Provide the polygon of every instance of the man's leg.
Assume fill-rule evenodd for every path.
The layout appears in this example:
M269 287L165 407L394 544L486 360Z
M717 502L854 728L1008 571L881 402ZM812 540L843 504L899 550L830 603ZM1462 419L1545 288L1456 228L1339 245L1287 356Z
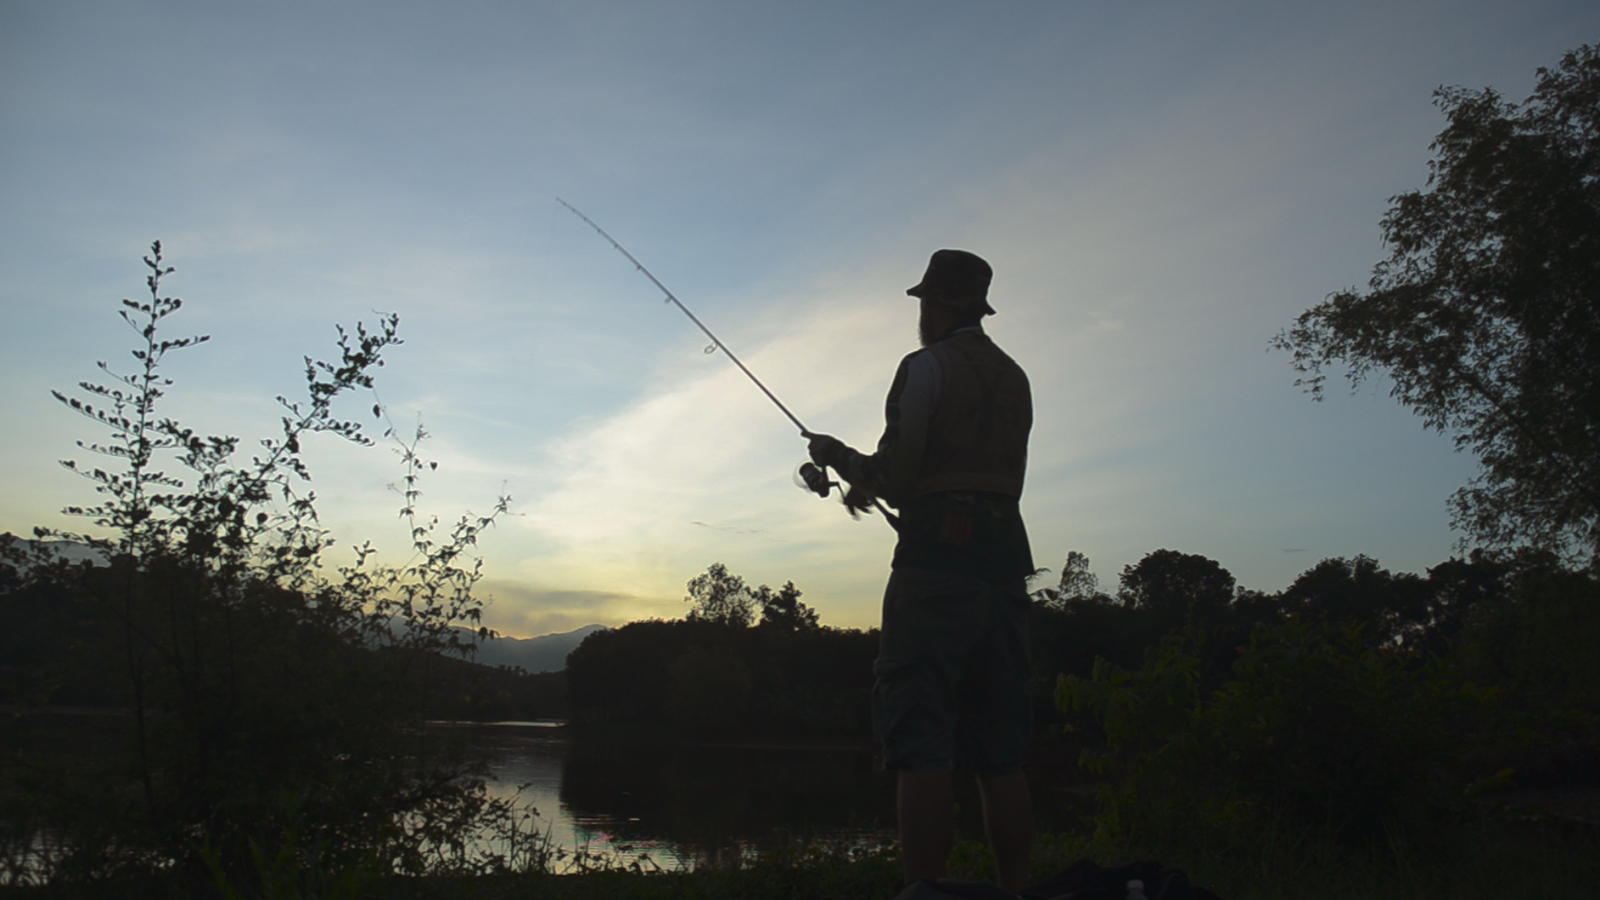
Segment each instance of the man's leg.
M1026 886L1029 873L1031 850L1031 801L1025 775L1018 774L1001 776L979 776L978 781L982 800L985 829L995 857L999 887L1016 893ZM902 797L904 793L904 783L902 779Z
M917 772L900 772L898 776L898 818L904 875L908 883L921 879L937 879L945 877L947 860L954 843L954 800L949 769Z

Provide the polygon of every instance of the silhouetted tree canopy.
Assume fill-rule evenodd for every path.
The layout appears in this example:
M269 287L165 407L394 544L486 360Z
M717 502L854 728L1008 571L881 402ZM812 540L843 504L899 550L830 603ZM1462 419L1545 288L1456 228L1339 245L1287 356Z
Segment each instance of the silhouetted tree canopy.
M731 574L722 562L711 564L706 572L687 582L688 595L684 600L692 605L686 618L691 621L713 622L739 628L747 627L756 621L758 611L760 627L785 631L815 629L818 625L818 614L799 599L803 593L790 581L776 591L765 584L750 588L741 576Z
M725 565L719 562L711 565L707 572L689 580L687 587L689 596L684 600L692 604L687 619L714 622L739 627L746 627L753 621L756 604L751 591L741 577L728 572Z
M758 627L790 632L819 628L818 613L800 600L802 592L797 589L793 582L789 581L780 589L774 592L765 585L759 586L752 596L763 612Z
M591 634L568 656L566 675L572 715L583 726L617 722L634 734L669 729L690 738L720 738L737 736L832 737L867 734L876 633L820 626L817 613L800 600L801 592L791 580L776 592L765 584L752 588L720 562L688 582L690 613L679 621L642 621ZM762 614L758 627L749 627L758 608Z
M1120 577L1120 597L1126 605L1147 609L1180 620L1187 616L1210 616L1226 608L1234 596L1235 578L1217 562L1203 556L1162 549L1148 554L1137 565L1125 566Z
M1350 559L1329 558L1302 574L1283 594L1283 604L1289 610L1336 625L1361 626L1373 640L1381 643L1395 639L1408 623L1420 622L1430 585L1422 577L1407 573L1395 574L1383 569L1375 559L1359 555Z
M1456 525L1489 546L1535 545L1600 562L1600 51L1586 45L1566 55L1554 70L1539 69L1537 89L1522 105L1506 102L1493 89L1440 88L1434 100L1450 122L1434 141L1428 188L1395 196L1381 226L1390 257L1376 266L1367 290L1346 289L1307 311L1273 341L1275 347L1292 351L1300 383L1320 400L1330 364L1343 363L1353 386L1378 373L1393 379L1392 395L1419 414L1430 429L1454 432L1456 445L1478 455L1482 471L1451 499Z
M1074 603L1101 599L1096 576L1089 570L1089 558L1079 551L1069 551L1062 567L1059 581L1055 587L1042 589L1034 593L1035 600L1051 608L1064 609Z

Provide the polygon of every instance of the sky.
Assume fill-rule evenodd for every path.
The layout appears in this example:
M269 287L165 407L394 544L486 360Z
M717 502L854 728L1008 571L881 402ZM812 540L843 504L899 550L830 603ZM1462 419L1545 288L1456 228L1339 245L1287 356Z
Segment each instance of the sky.
M685 613L684 583L718 561L753 584L794 582L827 625L874 626L894 538L879 516L857 521L792 482L806 446L787 419L621 256L555 200L563 197L607 229L704 321L810 428L870 449L882 427L882 400L900 357L916 349L914 285L934 249L964 247L994 265L989 334L1029 372L1036 410L1023 508L1038 565L1058 568L1069 550L1086 553L1104 589L1147 553L1163 548L1215 558L1247 588L1274 592L1322 559L1367 554L1394 571L1421 572L1460 551L1445 501L1476 472L1475 461L1391 399L1382 380L1311 402L1271 338L1328 293L1363 284L1385 253L1378 224L1392 196L1425 185L1437 86L1493 87L1519 101L1566 50L1600 39L1600 6L1582 2L705 2L0 2L0 480L0 531L85 527L59 510L94 501L91 485L57 465L101 434L49 395L133 363L117 302L143 292L142 254L158 239L175 271L165 286L186 302L170 328L212 340L168 357L168 414L201 432L259 440L277 428L276 396L302 392L302 357L334 354L335 328L398 313L401 335L370 395L350 397L341 412L366 421L378 401L400 433L426 428L423 509L446 522L512 501L481 543L488 625L516 637ZM391 565L411 558L394 484L402 474L393 439L363 449L322 435L305 448L319 508L340 549L371 539Z

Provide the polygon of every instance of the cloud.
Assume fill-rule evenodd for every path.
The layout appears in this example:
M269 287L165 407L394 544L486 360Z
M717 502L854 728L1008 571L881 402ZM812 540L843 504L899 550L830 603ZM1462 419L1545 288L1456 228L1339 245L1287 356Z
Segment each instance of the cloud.
M545 588L516 581L485 579L478 587L476 594L489 600L483 615L483 624L508 637L531 637L570 631L590 624L621 625L633 618L632 611L640 605L639 598L623 593L599 590Z
M536 578L549 584L608 584L643 614L678 615L682 583L718 560L753 583L814 585L826 620L831 604L835 624L862 624L871 618L858 602L879 592L891 534L881 523L852 523L836 503L825 503L793 485L792 472L805 457L804 443L781 413L721 354L706 356L692 343L664 352L654 385L639 399L546 442L539 451L555 476L553 485L527 498L506 526L545 548L498 567L503 576ZM729 330L729 344L811 428L832 431L870 448L881 425L881 395L913 328L908 305L869 303L837 292L824 297L778 298L765 318ZM503 535L497 545L503 551L518 542ZM890 352L862 350L875 344L894 347Z

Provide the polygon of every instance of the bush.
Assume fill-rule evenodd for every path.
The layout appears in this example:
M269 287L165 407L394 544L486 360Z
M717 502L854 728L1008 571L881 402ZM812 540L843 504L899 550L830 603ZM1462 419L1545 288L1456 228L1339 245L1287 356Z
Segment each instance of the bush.
M1505 692L1496 741L1479 748L1480 767L1488 771L1511 769L1511 782L1521 787L1600 786L1600 657L1589 649L1600 644L1600 580L1594 572L1567 572L1549 558L1532 555L1518 561L1508 590L1470 608L1448 659L1459 678L1498 686Z
M1315 834L1347 844L1381 843L1450 806L1460 794L1457 766L1462 736L1476 727L1493 697L1468 687L1450 685L1433 669L1410 665L1406 655L1372 646L1357 629L1295 621L1259 626L1233 666L1234 678L1215 691L1202 691L1199 659L1192 649L1204 639L1193 631L1172 634L1139 670L1124 670L1101 662L1089 679L1064 675L1057 688L1062 709L1090 711L1106 732L1104 749L1084 751L1083 764L1115 779L1102 791L1096 828L1112 840L1188 843L1204 832L1223 844L1245 845L1271 830Z

